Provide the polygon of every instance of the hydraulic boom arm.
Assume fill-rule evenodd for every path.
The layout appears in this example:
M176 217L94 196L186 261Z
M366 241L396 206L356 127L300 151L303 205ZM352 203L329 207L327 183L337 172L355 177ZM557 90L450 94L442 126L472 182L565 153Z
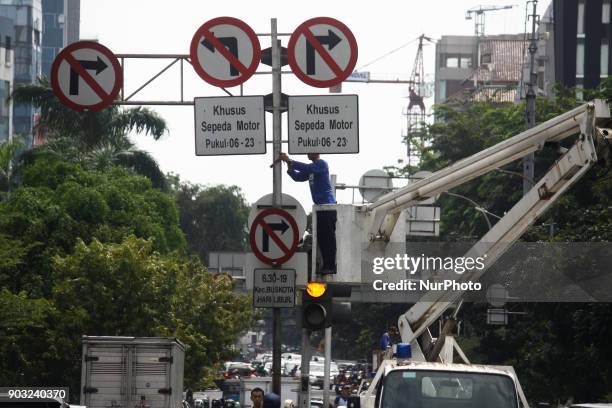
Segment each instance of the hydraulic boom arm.
M369 206L374 216L373 237L384 237L391 232L399 211L424 199L434 196L506 164L540 148L547 142L556 142L573 135L580 133L574 145L568 149L563 149L563 154L529 192L472 247L465 256L474 258L485 257L485 267L481 270L473 269L461 275L460 282L478 280L482 275L563 193L587 172L597 159L595 138L604 134L597 132L597 127L610 121L610 111L607 104L600 100L586 104L461 161L445 169L438 171L427 178L383 197ZM428 333L427 328L438 319L448 307L459 300L463 293L459 291L429 291L412 308L399 318L398 324L403 342L412 343L414 358L426 359L417 340L421 336ZM430 336L422 337L422 343L428 344L431 340Z

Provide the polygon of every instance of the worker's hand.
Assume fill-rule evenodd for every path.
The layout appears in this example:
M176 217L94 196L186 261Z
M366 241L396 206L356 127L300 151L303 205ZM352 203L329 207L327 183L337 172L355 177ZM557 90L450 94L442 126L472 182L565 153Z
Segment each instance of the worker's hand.
M286 153L281 152L279 155L279 159L287 163L289 163L291 160Z

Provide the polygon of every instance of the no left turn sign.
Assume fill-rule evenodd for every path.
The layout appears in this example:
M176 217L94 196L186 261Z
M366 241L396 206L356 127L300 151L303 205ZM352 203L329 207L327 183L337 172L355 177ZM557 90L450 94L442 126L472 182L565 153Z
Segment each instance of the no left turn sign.
M317 17L303 22L291 35L288 46L288 61L294 74L305 83L315 87L330 87L338 84L350 76L356 64L358 53L356 40L349 28L341 22L329 17Z
M262 211L256 216L251 225L250 232L250 242L252 251L259 260L270 265L279 265L287 261L295 254L299 240L298 227L296 222L292 216L286 211L278 208L269 208Z
M232 17L219 17L208 21L201 26L193 36L190 48L190 54L192 65L200 77L212 85L220 87L231 87L239 85L249 79L255 71L259 63L261 54L260 44L256 34L247 24L240 20Z
M51 83L55 94L61 102L76 110L83 111L96 111L108 106L115 100L122 86L122 76L120 64L114 54L106 47L98 43L90 41L80 41L67 46L58 54L53 63L51 71Z

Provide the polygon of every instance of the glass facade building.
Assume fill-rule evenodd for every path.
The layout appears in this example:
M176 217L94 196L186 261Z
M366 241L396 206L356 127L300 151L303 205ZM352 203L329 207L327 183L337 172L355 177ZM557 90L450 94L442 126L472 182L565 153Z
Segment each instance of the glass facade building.
M553 0L552 7L553 24L550 29L554 34L554 64L555 80L566 86L572 87L590 89L597 87L602 79L608 77L612 63L612 56L609 50L609 45L612 41L611 14L611 0Z
M53 61L63 47L71 43L78 41L80 25L80 0L45 0L42 2L43 24L42 51L42 74L49 77Z
M14 86L36 83L37 79L41 75L42 33L42 7L41 0L0 0L0 15L13 21L15 32L15 37L10 46L14 51ZM13 105L13 133L21 135L26 146L30 146L33 140L32 133L35 111L31 105Z
M12 45L14 41L15 34L13 21L5 17L0 17L0 145L9 139L12 132L12 109L9 97L12 91L12 87L14 75L13 68L13 54Z

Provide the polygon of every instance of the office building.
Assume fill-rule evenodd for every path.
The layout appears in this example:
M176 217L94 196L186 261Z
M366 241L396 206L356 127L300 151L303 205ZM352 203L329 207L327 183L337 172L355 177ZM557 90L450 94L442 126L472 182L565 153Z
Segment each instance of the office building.
M15 37L11 44L5 44L5 48L12 48L14 52L14 82L12 86L16 87L22 84L31 84L36 82L41 73L41 64L42 10L41 0L0 0L0 16L13 21ZM13 105L13 134L22 135L25 146L31 146L35 111L31 105Z
M609 49L612 42L612 31L610 26L611 16L611 0L553 0L552 4L544 14L543 24L540 28L540 35L544 47L551 49L540 64L544 82L545 94L551 96L551 90L546 88L546 83L550 81L550 76L554 77L554 81L570 87L595 89L603 78L607 78L610 72L611 62L611 56Z
M15 36L15 32L13 20L5 17L0 17L0 145L9 140L12 134L12 105L8 98L12 92L14 79L14 52L12 48Z
M42 4L43 20L42 55L42 74L49 77L51 70L52 63L63 47L79 40L80 18L80 0L44 0Z

